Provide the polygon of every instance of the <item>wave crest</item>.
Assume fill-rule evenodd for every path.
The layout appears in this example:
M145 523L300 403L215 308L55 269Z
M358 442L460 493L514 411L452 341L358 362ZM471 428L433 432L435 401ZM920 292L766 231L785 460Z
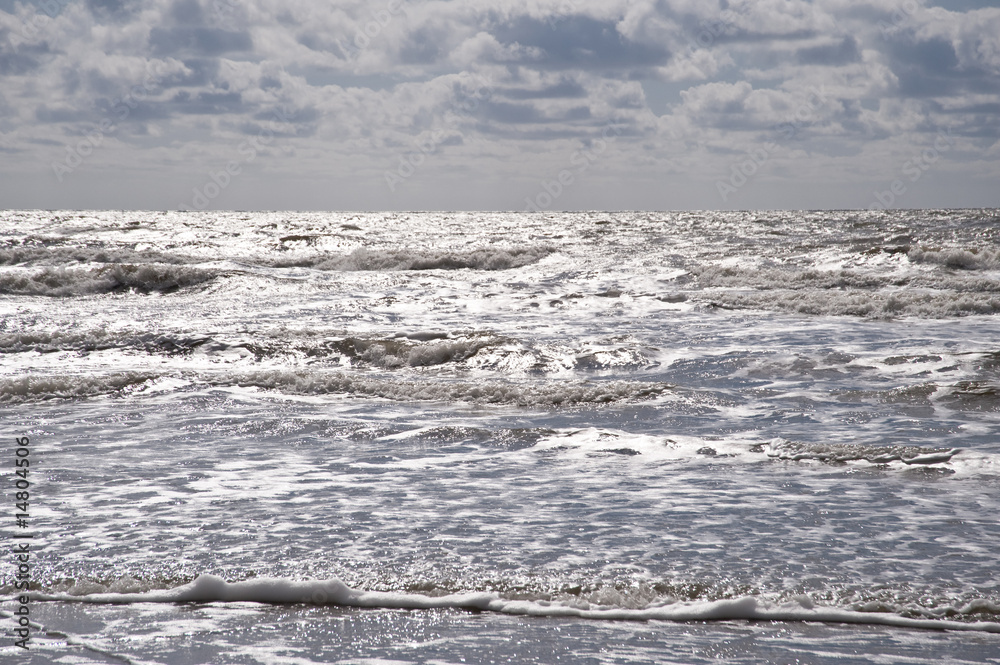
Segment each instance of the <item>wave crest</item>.
M0 380L0 402L19 402L52 399L77 399L123 392L159 378L159 375L140 372L123 372L112 374L93 376L66 375L44 376L22 376Z
M924 465L947 462L954 456L959 453L958 449L929 448L910 446L877 446L861 444L827 444L790 442L778 439L771 442L767 451L769 457L788 461L813 460L831 463L840 463L854 461L865 461L875 464L886 464L897 461L906 464Z
M517 383L486 380L473 383L469 382L441 381L423 382L364 376L352 376L341 372L319 373L274 370L241 374L225 378L225 384L257 387L301 394L324 394L341 393L383 398L398 401L457 401L525 406L553 406L609 403L657 396L671 389L669 385L620 381L605 382Z
M318 256L275 261L275 267L307 267L330 271L395 271L418 270L447 270L468 269L490 271L506 270L535 263L554 251L550 246L517 248L483 248L469 251L453 250L381 250L360 248L345 256Z
M961 249L956 248L936 250L932 249L916 248L910 250L907 256L912 263L926 263L939 265L949 268L963 270L991 270L1000 269L1000 250L994 250L982 248Z
M71 601L103 604L209 602L255 602L277 604L308 604L371 608L420 610L446 608L493 612L518 616L571 617L595 620L723 621L728 620L803 621L891 626L921 629L974 631L1000 633L1000 623L985 621L966 622L940 618L915 618L882 611L862 611L815 605L809 596L796 596L782 603L770 603L753 596L707 601L676 601L636 608L594 604L582 599L575 599L568 602L508 599L491 592L471 592L432 596L414 593L365 591L353 588L338 579L296 581L278 578L262 578L230 583L217 576L204 574L187 584L171 589L131 593L94 593L82 595L31 592L30 596L36 600ZM973 616L983 613L977 609L982 605L993 611L992 603L986 602L976 606L977 611L966 613Z
M180 289L204 283L218 277L218 272L193 267L159 264L112 264L103 267L90 269L66 268L46 268L42 270L9 272L0 274L0 293L23 295L62 297L129 291L145 294L152 293L170 293Z

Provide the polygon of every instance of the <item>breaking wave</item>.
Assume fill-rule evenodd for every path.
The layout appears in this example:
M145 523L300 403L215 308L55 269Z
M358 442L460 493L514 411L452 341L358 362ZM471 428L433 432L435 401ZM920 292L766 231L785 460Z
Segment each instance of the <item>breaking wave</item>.
M439 380L421 381L374 377L336 371L316 372L285 370L265 371L172 377L185 383L198 383L218 387L253 387L296 395L355 395L399 401L456 401L487 404L530 406L553 406L601 404L656 397L673 389L666 384L619 381L599 382L522 383L491 380L475 382ZM136 392L150 382L171 378L171 375L139 372L122 372L102 375L71 375L27 376L0 380L0 402L12 402L67 398L82 398Z
M1000 312L1000 294L992 293L962 292L897 291L888 293L856 291L841 291L776 290L764 292L725 292L711 293L709 305L724 309L758 309L810 315L852 316L876 319L889 319L905 316L936 319L974 315L988 315Z
M92 376L68 375L42 376L23 376L0 379L0 402L20 402L53 399L77 399L125 392L157 379L159 375L141 372L122 372L111 374Z
M571 617L595 620L643 621L652 620L679 622L736 620L840 623L890 626L915 629L1000 633L1000 623L993 621L954 620L963 617L994 616L1000 612L1000 607L983 598L959 607L939 608L932 618L905 616L880 606L853 609L816 605L810 596L798 595L782 601L769 601L755 596L695 601L659 598L655 603L599 604L579 597L555 600L527 598L511 599L493 592L470 592L431 596L418 593L365 591L353 588L338 579L296 581L280 578L263 578L229 583L219 576L203 574L187 584L169 589L127 593L86 593L82 595L31 592L34 600L112 604L157 603L253 602L276 604L307 604L349 607L422 610L446 608L485 611L518 616Z
M284 370L274 370L239 374L222 378L220 385L252 386L295 394L348 394L382 398L398 401L454 401L525 406L549 406L599 404L654 397L672 389L666 384L621 381L595 382L523 383L489 380L476 382L446 381L421 382L408 380L351 375L341 372L300 372Z
M416 270L447 270L468 269L490 271L504 270L525 266L536 262L554 251L551 247L501 248L497 247L466 251L454 250L376 250L360 248L347 255L337 256L326 255L279 260L274 263L275 267L307 267L330 271L393 271Z
M931 448L908 446L878 446L859 444L833 444L801 443L779 440L770 442L767 452L768 457L789 461L814 460L831 463L840 463L852 461L865 461L875 464L887 464L895 462L911 465L926 465L946 462L959 453L958 449Z
M873 289L883 287L891 283L891 277L846 270L827 271L823 270L797 270L778 268L748 268L737 266L708 265L691 269L691 273L697 277L699 285L704 288L728 288L787 289L791 288L812 289Z
M845 269L839 270L800 269L769 267L753 267L709 265L690 269L690 274L697 277L698 283L702 288L729 288L771 290L800 290L809 289L832 290L857 290L869 292L881 289L891 289L905 287L912 289L937 290L965 293L1000 293L1000 281L983 276L948 273L877 273Z
M378 339L355 337L349 337L326 341L306 349L306 354L310 356L342 356L357 362L383 368L415 367L441 365L451 362L459 362L475 356L480 350L496 345L503 340L489 336L476 336L468 338L444 339L422 342L416 342L406 338Z
M209 341L209 337L183 337L166 334L144 333L126 333L101 329L78 331L25 331L0 334L0 353L21 353L26 352L49 353L61 351L74 351L84 353L109 349L127 348L140 349L150 353L156 353L170 355L181 355L190 354L193 350Z
M53 267L76 263L105 263L137 264L144 263L183 264L198 261L187 257L149 250L138 251L128 248L96 246L71 247L28 245L0 247L0 265L48 266Z
M926 263L939 265L949 268L963 270L993 270L1000 269L1000 250L994 250L982 248L960 249L933 249L915 248L910 250L907 256L914 263Z
M207 282L217 277L219 272L192 267L161 264L111 264L103 267L90 269L76 268L46 268L42 270L7 272L0 274L0 293L19 295L30 295L60 297L131 291L139 293L168 293Z

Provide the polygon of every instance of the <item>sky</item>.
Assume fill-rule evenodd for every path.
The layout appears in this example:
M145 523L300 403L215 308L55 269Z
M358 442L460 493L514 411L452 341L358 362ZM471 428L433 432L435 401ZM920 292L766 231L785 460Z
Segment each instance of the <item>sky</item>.
M974 0L637 0L32 0L0 0L0 208L200 210L652 210L1000 207L1000 3Z

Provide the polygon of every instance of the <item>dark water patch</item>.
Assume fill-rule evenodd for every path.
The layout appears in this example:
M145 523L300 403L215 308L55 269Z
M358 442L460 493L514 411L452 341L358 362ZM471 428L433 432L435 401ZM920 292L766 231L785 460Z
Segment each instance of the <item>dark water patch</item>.
M981 381L960 381L947 390L947 394L940 398L940 402L957 409L972 411L1000 411L1000 385Z
M859 402L872 400L885 404L900 404L929 403L931 397L939 388L935 383L926 383L910 386L905 386L884 390L840 390L833 393L840 402Z

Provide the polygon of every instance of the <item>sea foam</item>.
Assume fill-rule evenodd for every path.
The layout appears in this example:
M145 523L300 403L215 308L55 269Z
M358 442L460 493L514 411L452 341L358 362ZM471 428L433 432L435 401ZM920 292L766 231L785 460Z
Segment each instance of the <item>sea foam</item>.
M694 602L677 602L640 608L629 608L595 605L582 601L570 603L534 600L510 600L493 593L474 592L432 596L409 593L363 591L349 587L338 579L296 581L278 578L263 578L231 583L218 576L203 574L190 583L175 588L137 593L98 593L83 595L31 593L34 600L113 604L160 603L254 602L276 604L309 604L369 608L422 610L446 608L493 612L512 615L542 617L570 617L595 620L641 621L654 620L678 622L731 620L841 623L889 626L916 629L1000 633L1000 623L984 621L967 622L933 618L913 618L885 612L868 612L832 607L817 606L806 596L798 596L790 602L771 604L754 597ZM982 613L984 608L977 605L955 611L967 614Z

